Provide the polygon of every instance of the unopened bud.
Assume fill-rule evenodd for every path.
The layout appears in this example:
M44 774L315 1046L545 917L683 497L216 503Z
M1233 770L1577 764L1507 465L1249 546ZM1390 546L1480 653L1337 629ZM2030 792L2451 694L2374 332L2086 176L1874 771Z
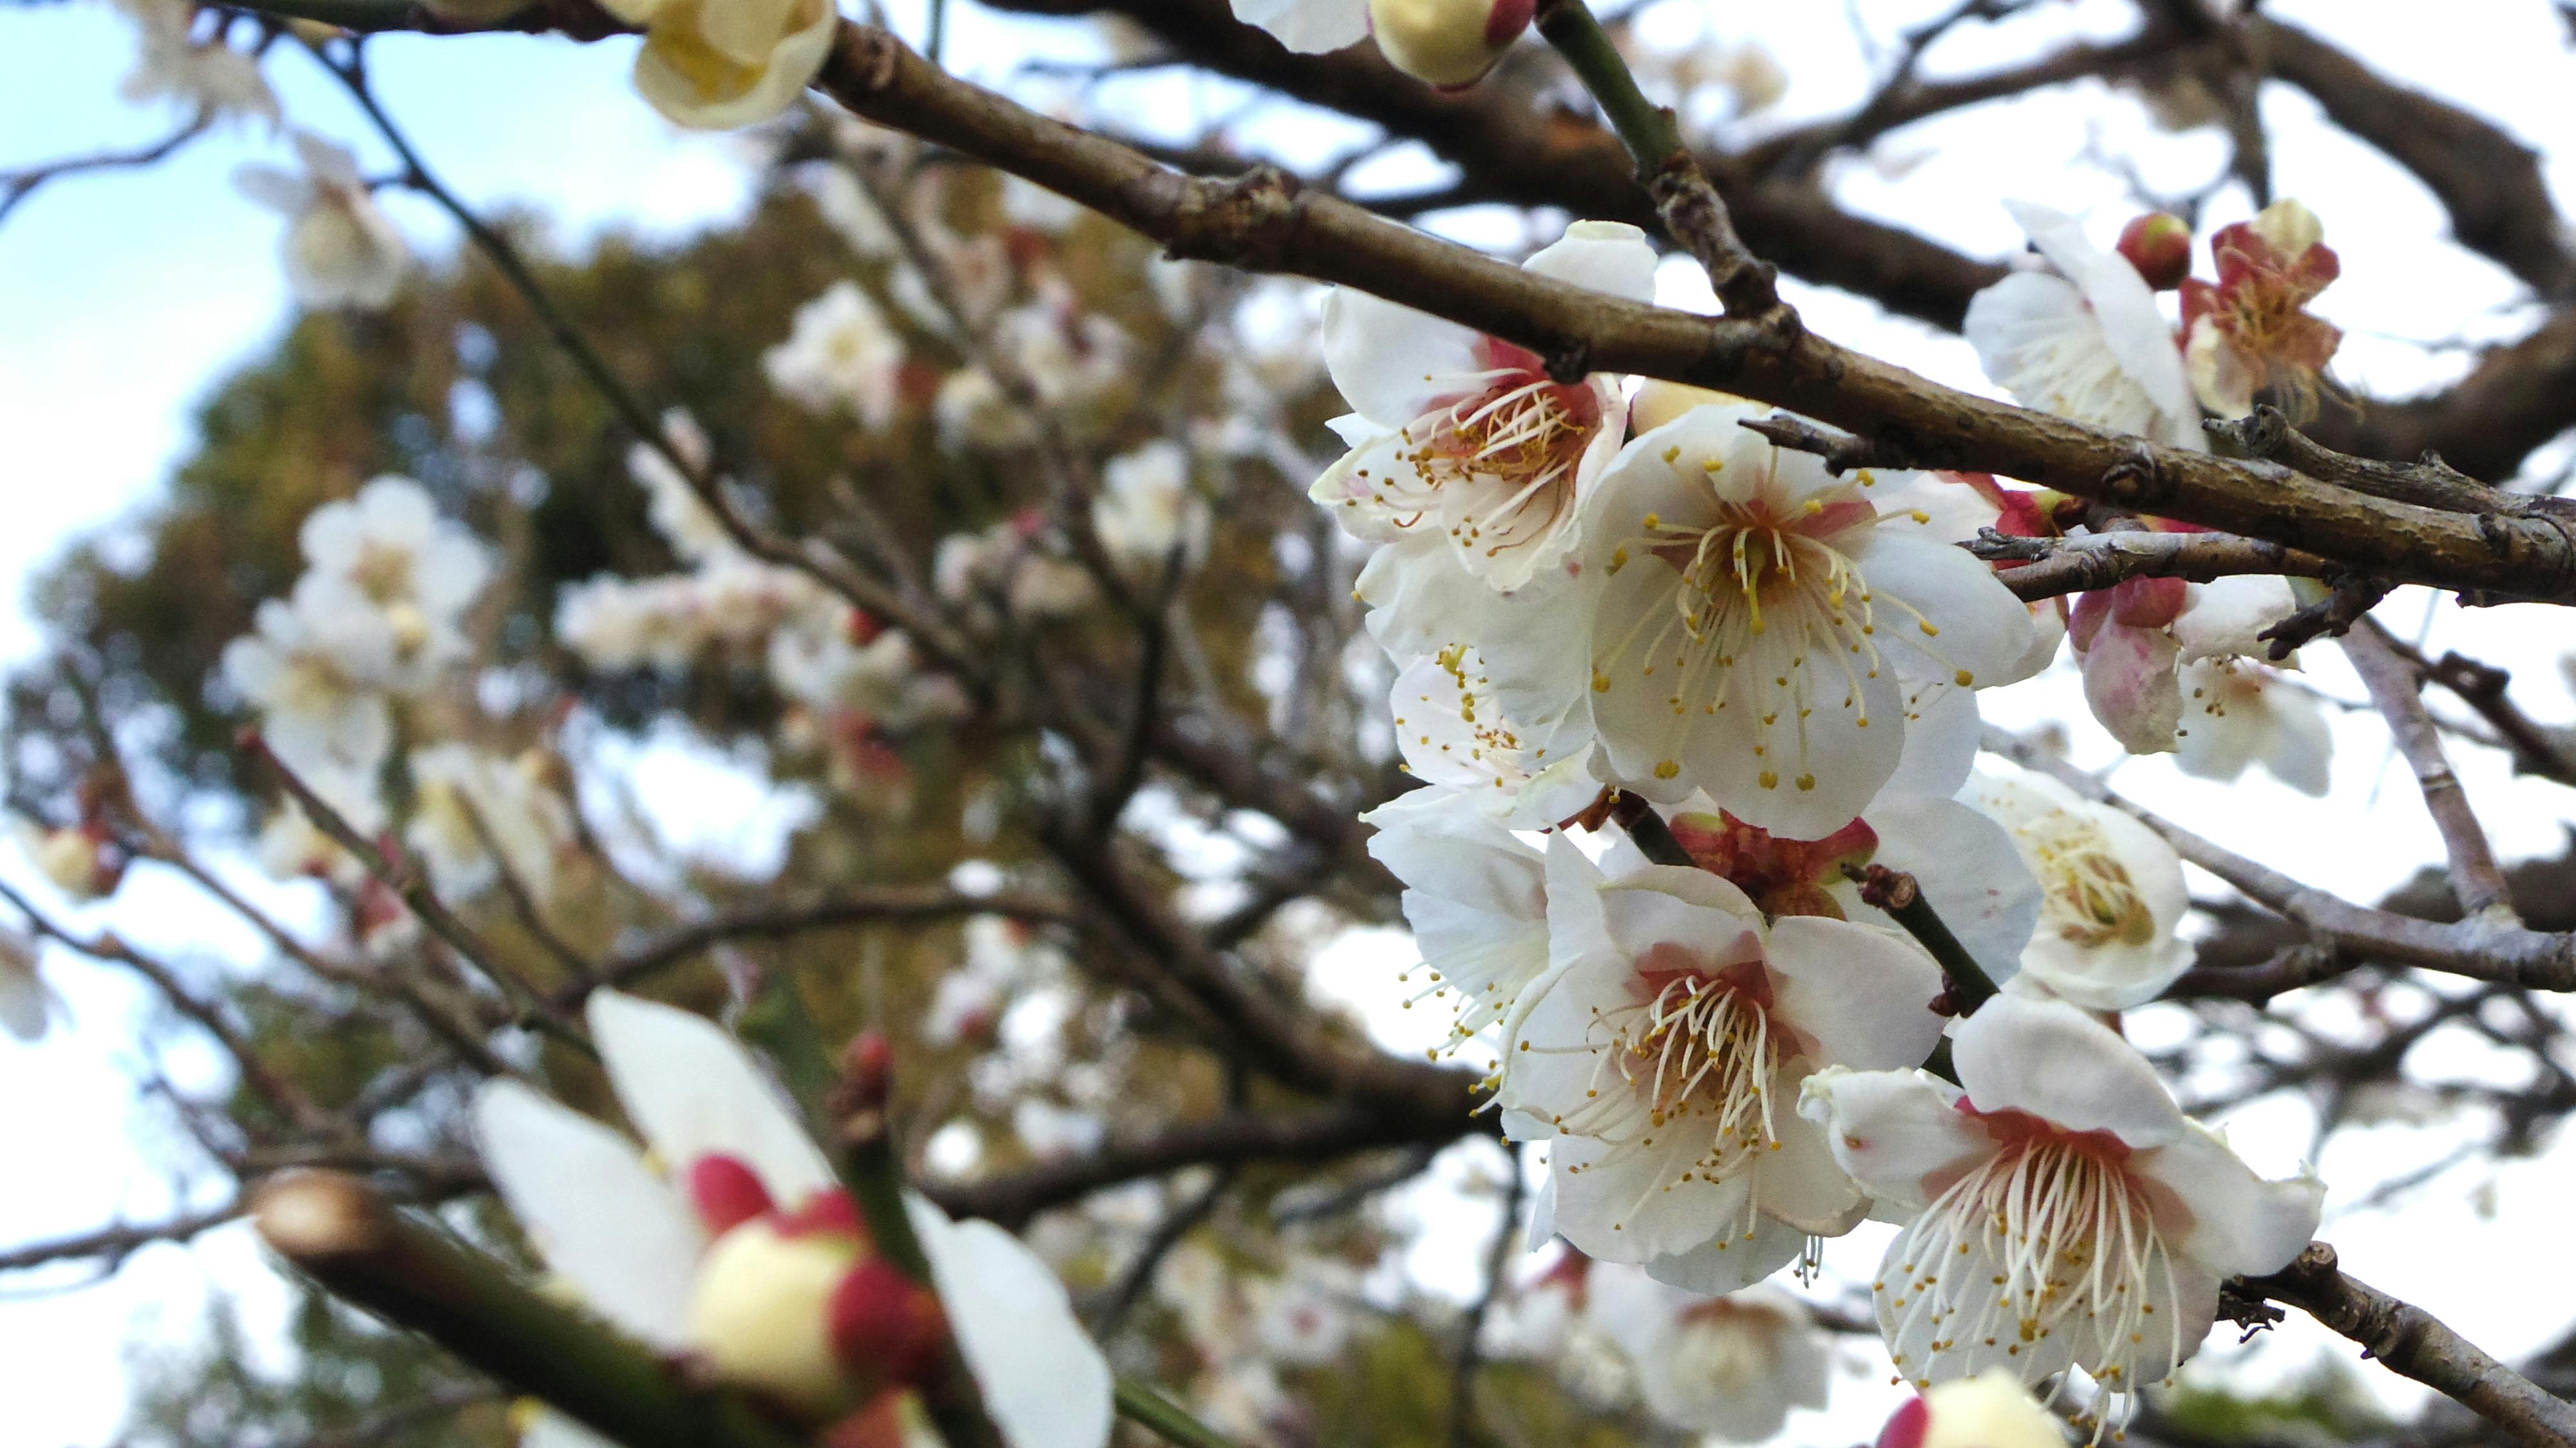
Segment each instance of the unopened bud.
M893 1061L890 1042L883 1032L871 1029L854 1036L844 1051L842 1066L845 1109L852 1111L882 1111L890 1099Z
M803 1413L819 1416L842 1409L851 1393L830 1330L832 1302L858 1254L855 1242L832 1235L785 1235L766 1221L751 1221L715 1240L702 1260L687 1314L687 1338L721 1381L768 1394Z
M2132 578L2115 585L2113 591L2113 618L2122 625L2134 628L2161 628L2174 622L2188 601L2188 584L2180 578Z
M2067 1437L2058 1423L2017 1380L1999 1370L1974 1378L1945 1383L1900 1406L1883 1427L1875 1448L2064 1448Z
M916 1385L926 1383L944 1362L949 1331L939 1299L931 1289L910 1279L888 1259L874 1255L856 1264L841 1280L828 1309L833 1346L846 1370L884 1383Z
M2311 210L2295 199L2283 198L2264 208L2250 223L2252 230L2279 253L2283 261L2294 261L2322 241L2322 222Z
M1527 28L1535 9L1535 0L1369 0L1372 32L1382 54L1399 70L1437 87L1463 87L1480 79Z
M2191 229L2182 218L2163 212L2151 212L2133 219L2122 231L2115 248L2155 290L2173 290L2189 274L2191 262Z
M774 1205L769 1192L753 1169L739 1158L727 1155L707 1155L687 1166L686 1188L701 1222L710 1236L719 1236L744 1223L770 1214Z

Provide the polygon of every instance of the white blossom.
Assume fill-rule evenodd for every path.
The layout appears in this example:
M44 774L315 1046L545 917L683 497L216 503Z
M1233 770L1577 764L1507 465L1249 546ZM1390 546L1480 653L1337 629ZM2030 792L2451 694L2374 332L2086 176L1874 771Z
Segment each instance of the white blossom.
M733 129L771 120L793 105L827 60L840 17L831 0L607 0L606 8L621 21L644 27L647 37L635 60L633 81L644 98L672 122L697 129Z
M1887 1250L1873 1293L1880 1325L1898 1372L1921 1387L2001 1368L2027 1384L2078 1366L2111 1392L2132 1396L2195 1352L2213 1320L2222 1278L2279 1271L2303 1249L2317 1225L2323 1186L2314 1179L2262 1180L2217 1135L2183 1116L2146 1060L2115 1033L2069 1003L2000 996L1990 1000L1952 1033L1958 1087L1920 1071L1821 1072L1806 1085L1802 1109L1827 1127L1836 1159L1881 1206L1909 1221Z
M1102 490L1092 503L1092 523L1104 551L1123 573L1137 579L1156 580L1175 559L1185 572L1206 557L1212 520L1206 503L1191 486L1189 453L1178 443L1162 438L1112 459L1102 467Z
M545 780L545 758L534 750L506 760L451 741L414 750L408 759L415 787L415 806L404 838L428 863L436 889L454 899L489 888L504 867L541 902L553 897L558 860L574 838L570 808Z
M1632 440L1590 493L1565 582L1483 610L1476 642L1533 759L1544 767L1589 741L1601 746L1605 776L1654 800L1677 803L1698 788L1747 823L1793 838L1819 838L1851 821L1896 771L1919 684L1975 688L2004 682L2033 653L2030 615L1981 562L1873 505L1873 473L1836 477L1813 455L1783 451L1738 423L1758 413L1737 404L1704 404Z
M2021 964L2024 979L2089 1010L2118 1011L2153 999L2191 964L2196 952L2176 931L2190 904L2179 857L2163 838L2122 810L2086 799L2044 775L2022 770L2008 774L1987 768L1973 778L1961 797L2002 825L2040 885L2043 904Z
M1305 53L1327 52L1355 44L1369 35L1369 0L1232 0L1232 13L1239 20L1270 32L1289 50Z
M425 489L408 478L387 475L368 482L353 498L324 504L307 516L298 533L302 551L312 572L342 581L382 612L395 643L396 670L404 688L416 690L434 681L438 670L464 656L467 646L458 629L463 613L481 591L490 572L487 550L464 528L440 519Z
M2024 405L2172 446L2197 449L2205 446L2181 353L2145 279L2119 254L2093 247L2074 218L2036 203L2007 201L2006 206L2052 270L2018 270L1972 297L1963 328L1990 378Z
M1378 567L1426 570L1441 588L1455 571L1505 591L1552 573L1580 536L1579 509L1624 438L1626 417L1616 377L1598 373L1573 384L1557 382L1537 354L1462 326L1347 288L1334 291L1325 301L1324 352L1333 380L1354 412L1334 425L1351 450L1322 475L1311 491L1356 536L1397 546ZM1531 272L1631 299L1650 299L1655 257L1640 231L1624 224L1586 221L1524 264ZM1415 654L1456 641L1458 630L1439 626L1428 610L1399 608L1373 627L1391 649ZM1363 596L1388 588L1363 584ZM1472 595L1456 606L1473 610Z
M1797 1257L1809 1235L1841 1235L1859 1222L1866 1204L1832 1159L1823 1136L1795 1113L1800 1081L1830 1063L1889 1069L1921 1062L1944 1025L1928 1006L1942 988L1939 967L1906 935L1877 927L1811 915L1768 920L1740 889L1704 869L1649 864L1608 877L1573 850L1548 856L1548 914L1553 964L1543 980L1525 989L1505 1041L1498 1101L1518 1135L1552 1135L1549 1184L1533 1234L1551 1229L1594 1258L1642 1265L1660 1280L1701 1291L1728 1291L1754 1282Z
M290 219L281 247L285 274L296 301L309 308L382 308L392 300L408 266L408 249L400 233L378 206L350 151L301 130L292 137L303 167L300 173L262 164L248 164L235 171L235 183L244 195Z
M254 612L255 631L228 643L221 664L226 681L258 711L266 743L296 769L333 768L367 773L381 762L391 742L391 720L385 691L396 683L400 642L384 613L347 581L323 573L307 573L286 599L265 599Z
M2183 719L2176 731L2176 762L2187 774L2231 782L2257 763L2285 785L2320 798L2329 789L2332 736L2319 701L2290 683L2283 671L2248 658L2231 656L2182 662L2177 683L2183 697Z
M1778 1433L1792 1408L1822 1408L1826 1401L1832 1353L1803 1303L1776 1288L1760 1283L1718 1298L1681 1290L1606 1264L1590 1276L1587 1315L1628 1353L1646 1407L1667 1425L1733 1444L1763 1442Z
M842 279L797 310L789 339L763 354L763 368L771 384L809 410L827 414L846 407L869 429L884 429L894 418L906 349L902 337L890 325L878 303L855 283Z
M474 1104L475 1141L498 1189L550 1268L594 1313L657 1352L695 1354L709 1371L816 1419L856 1408L841 1342L847 1279L873 1269L848 1198L778 1090L746 1053L707 1020L604 989L589 1000L589 1025L623 1110L645 1138L649 1156L620 1134L509 1079L486 1084ZM1075 1321L1064 1287L1027 1247L988 1222L954 1223L925 1199L908 1194L906 1206L929 1262L939 1302L988 1412L1009 1448L1099 1448L1109 1437L1111 1380L1106 1363Z

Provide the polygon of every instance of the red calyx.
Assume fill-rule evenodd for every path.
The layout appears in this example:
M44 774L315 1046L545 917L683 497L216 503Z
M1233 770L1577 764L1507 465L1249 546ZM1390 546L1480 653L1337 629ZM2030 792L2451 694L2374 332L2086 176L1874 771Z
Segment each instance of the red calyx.
M1499 50L1514 40L1532 22L1537 0L1497 0L1488 15L1484 38L1488 46Z
M2182 610L2189 594L2186 581L2178 578L2132 578L2114 586L2112 618L2126 626L2136 628L2159 628L2172 623Z
M847 1369L889 1384L919 1385L928 1381L945 1361L949 1333L940 1301L930 1289L909 1279L886 1258L871 1256L850 1270L836 1289L828 1310L831 1339L836 1354Z
M853 1201L845 1189L834 1187L813 1194L793 1209L778 1216L777 1228L781 1236L831 1235L867 1240L868 1234Z
M718 1236L746 1222L769 1215L775 1207L771 1196L755 1172L741 1159L725 1155L711 1155L700 1158L688 1166L686 1186L692 1204L710 1236Z
M1842 909L1824 887L1843 861L1862 862L1874 853L1878 840L1873 829L1858 818L1821 840L1797 840L1778 837L1722 812L1712 828L1708 814L1685 814L1668 821L1675 838L1698 865L1736 884L1769 915L1814 915L1842 919Z

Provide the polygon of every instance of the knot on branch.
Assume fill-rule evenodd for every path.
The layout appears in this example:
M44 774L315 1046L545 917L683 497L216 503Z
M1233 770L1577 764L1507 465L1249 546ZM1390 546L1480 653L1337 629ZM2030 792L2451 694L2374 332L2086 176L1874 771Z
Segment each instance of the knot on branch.
M1175 259L1225 262L1258 270L1286 270L1303 201L1303 190L1296 176L1264 162L1233 178L1187 185L1174 212L1166 254Z
M2159 465L2154 448L2145 442L2132 440L2126 447L2122 455L2104 470L2102 484L2106 500L2140 511L2159 512L2172 490Z

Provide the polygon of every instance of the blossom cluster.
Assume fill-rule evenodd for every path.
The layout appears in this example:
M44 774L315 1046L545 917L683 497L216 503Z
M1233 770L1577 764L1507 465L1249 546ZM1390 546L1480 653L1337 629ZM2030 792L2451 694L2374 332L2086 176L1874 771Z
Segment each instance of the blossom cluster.
M1983 529L2036 531L2049 503L1982 477L1834 470L1745 426L1768 412L1718 394L1560 374L1511 344L1368 297L1337 293L1325 305L1325 357L1353 414L1334 425L1350 450L1316 482L1313 495L1374 551L1359 579L1370 631L1397 664L1391 714L1417 789L1374 811L1372 850L1399 878L1431 994L1455 1006L1453 1048L1482 1043L1505 1133L1549 1148L1530 1233L1686 1294L1742 1294L1874 1215L1906 1224L1875 1276L1879 1322L1900 1374L1922 1386L2001 1370L2031 1385L2080 1367L2117 1407L2196 1350L2226 1275L2276 1270L2303 1248L2319 1212L2315 1180L2265 1181L2177 1107L2115 1015L2156 997L2191 964L2180 860L2157 833L2045 775L1979 763L1978 692L2035 675L2071 640L2096 709L2135 750L2174 748L2186 679L2198 695L2253 675L2254 634L2291 607L2254 587L2156 580L2079 601L2068 624L2015 598L1961 543ZM2107 343L2077 360L2033 342L2013 378L2099 423L2177 442L2198 429L2180 349L2158 324L2143 364ZM2098 329L2153 297L2133 265L2024 208L2057 273L2018 273L1997 292L2100 293L2082 312ZM1654 255L1633 228L1581 221L1527 266L1616 296L1651 296ZM1947 926L1940 941L1893 916L1907 905L1856 882L1900 870ZM1673 1386L1671 1333L1644 1378L1660 1413L1707 1384ZM1681 1311L1693 1323L1764 1321L1771 1297ZM1654 856L1620 833L1577 842L1609 817L1665 837ZM2208 767L2266 752L2213 728ZM2003 981L2002 995L1968 994L1967 977Z

